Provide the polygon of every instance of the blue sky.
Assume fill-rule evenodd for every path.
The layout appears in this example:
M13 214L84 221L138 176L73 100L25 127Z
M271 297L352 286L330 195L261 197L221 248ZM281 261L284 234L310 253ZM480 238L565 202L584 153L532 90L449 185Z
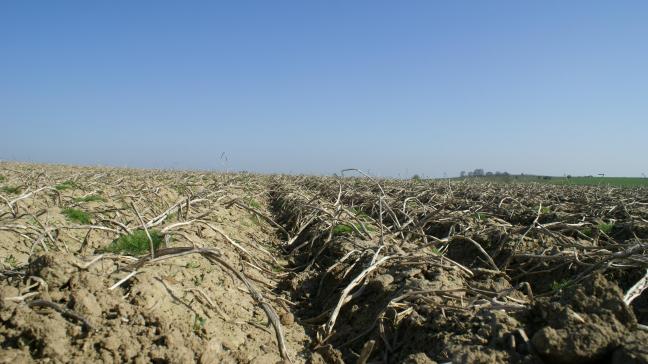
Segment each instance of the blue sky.
M102 1L0 1L0 159L134 167L222 169L221 153L227 154L229 170L329 174L345 168L361 168L376 175L395 176L425 175L438 177L476 168L557 175L601 173L634 176L648 173L648 20L648 1L618 1L274 1Z

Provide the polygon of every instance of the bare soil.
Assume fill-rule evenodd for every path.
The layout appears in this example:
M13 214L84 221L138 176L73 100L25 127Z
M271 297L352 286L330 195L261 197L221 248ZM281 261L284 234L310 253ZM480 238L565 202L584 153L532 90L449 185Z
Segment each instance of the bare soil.
M168 227L168 247L190 246L207 247L219 252L223 259L245 275L280 317L287 350L293 362L303 362L309 339L301 326L290 319L290 304L275 287L282 278L282 256L276 253L277 235L269 223L231 201L254 201L262 211L267 197L262 187L248 182L249 176L233 176L125 170L77 168L10 164L3 167L4 184L23 186L23 192L72 180L79 188L60 190L44 190L11 204L15 214L4 204L0 219L0 259L4 267L0 284L0 362L130 362L273 363L282 361L273 327L245 284L233 273L197 254L180 256L136 268L137 258L99 252L120 235L121 225L133 229L142 225L130 205L134 204L146 222L188 197L191 205L182 205L183 211L173 211L156 229L163 230ZM72 206L90 213L93 225L111 230L102 230L70 221L61 213L63 208ZM49 307L29 306L35 300L51 302L84 318L91 327L70 316ZM90 195L100 195L104 201L77 202L73 199ZM114 289L110 288L134 270L139 273ZM9 201L21 195L4 196ZM100 260L83 268L100 255Z
M648 363L648 299L642 283L648 269L648 189L627 188L378 180L359 178L274 176L0 163L0 363L46 362L269 363ZM106 251L114 240L144 228L162 234L165 244L152 251L147 243L139 254ZM69 208L87 214L90 223L74 220Z

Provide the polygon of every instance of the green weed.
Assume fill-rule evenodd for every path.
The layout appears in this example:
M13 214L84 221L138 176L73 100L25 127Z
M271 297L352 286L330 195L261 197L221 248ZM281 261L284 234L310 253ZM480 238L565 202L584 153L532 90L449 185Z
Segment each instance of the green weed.
M104 198L98 195L89 195L87 196L74 198L74 201L78 203L79 202L101 202L105 201Z
M199 275L192 277L192 280L195 286L201 286L204 280L205 274L204 272Z
M145 231L143 229L134 230L130 235L124 235L116 239L104 249L104 251L118 254L137 255L142 255L150 252L150 243ZM149 233L153 242L154 249L157 250L163 242L164 238L163 234L156 230L149 230Z
M570 283L570 281L566 279L564 279L560 281L556 281L552 282L551 287L552 291L556 292L561 290L567 287Z
M5 181L6 178L4 177L6 176L0 175L0 182Z
M197 314L195 314L194 318L193 327L193 331L196 333L203 330L207 320L208 319L204 318Z
M1 190L5 193L10 194L16 194L20 193L21 189L20 187L14 186L3 186Z
M9 256L4 259L4 263L12 269L17 267L18 265L16 258L12 255L10 254Z
M611 233L613 228L614 228L614 224L606 223L601 223L598 225L598 229L602 232L606 234L610 234Z
M483 220L487 218L488 216L488 214L487 213L477 212L476 214L476 218L479 220Z
M614 224L606 223L600 223L595 227L601 232L602 232L606 234L610 234L614 228ZM594 237L594 231L592 228L588 227L580 231L584 234L590 237Z
M347 225L349 224L339 224L334 227L332 231L334 236L347 235L352 235L357 228L358 231L362 231L362 226L359 224ZM366 230L369 232L375 231L373 227L369 225L365 225Z
M334 236L347 235L351 235L354 231L352 227L348 225L344 224L338 224L340 225L336 225L333 229L333 234Z
M251 197L250 197L245 200L245 201L247 204L249 206L255 209L261 209L261 206L258 201L257 201Z
M62 212L69 220L82 224L90 224L91 222L91 218L89 214L81 210L73 208L65 208Z
M61 191L71 189L75 189L79 187L75 182L69 180L56 185L55 184L55 189L59 191Z
M442 255L442 252L436 247L433 246L431 247L430 248L433 254L438 255Z
M361 210L354 208L349 209L355 214L357 218L363 221L369 221L371 220L370 216Z

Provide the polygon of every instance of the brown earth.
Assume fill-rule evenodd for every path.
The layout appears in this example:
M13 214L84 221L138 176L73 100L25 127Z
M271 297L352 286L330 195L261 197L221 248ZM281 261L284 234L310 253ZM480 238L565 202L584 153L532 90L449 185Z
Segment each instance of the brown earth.
M209 194L191 206L189 211L176 212L156 228L161 229L181 222L192 222L171 230L169 247L194 245L218 250L229 264L244 273L283 320L283 330L290 360L303 363L309 339L300 325L289 320L290 304L275 288L282 277L282 257L271 253L276 250L277 236L268 222L236 204L228 206L228 202L237 199L252 201L263 211L266 197L263 188L245 182L246 176L219 176L211 174L166 173L147 171L78 168L4 164L1 173L5 178L3 185L21 185L24 192L44 186L54 186L65 181L74 181L80 188L42 191L14 204L15 217L5 203L0 220L0 261L4 262L0 292L0 362L133 362L270 363L281 362L275 333L264 312L250 294L244 283L231 272L197 254L176 257L138 268L138 274L115 289L109 289L133 269L134 259L124 255L108 254L87 268L82 268L118 235L118 231L83 228L82 224L67 219L62 213L64 207L74 207L92 214L92 224L118 230L120 226L107 220L117 221L132 229L141 225L129 204L134 203L147 221L182 199L206 189ZM29 306L35 300L47 301L82 316L91 327L70 316L49 307ZM77 202L73 199L91 194L101 196L105 202ZM9 201L23 193L5 196ZM237 250L229 239L241 247ZM208 224L224 233L211 229Z
M648 363L647 297L645 292L627 304L624 295L645 275L648 264L648 190L592 187L373 180L361 178L296 177L79 167L0 163L0 362L277 363L281 362L344 363ZM139 253L106 251L117 237L134 235L142 226L163 236L164 243L151 254L147 240ZM87 214L88 222L70 216L70 207Z

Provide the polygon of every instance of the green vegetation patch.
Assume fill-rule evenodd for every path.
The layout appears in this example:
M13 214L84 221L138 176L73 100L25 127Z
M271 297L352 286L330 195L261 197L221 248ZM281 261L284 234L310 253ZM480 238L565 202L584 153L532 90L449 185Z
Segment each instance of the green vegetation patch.
M200 316L201 315L195 314L194 319L193 326L193 330L196 334L200 332L204 329L207 319Z
M123 235L113 241L113 242L103 249L105 251L117 254L134 255L142 255L150 252L150 243L145 230L139 229L134 231L129 235ZM154 249L157 250L163 242L164 235L160 232L156 230L149 230L149 233L153 242Z
M557 178L550 183L565 185L590 185L597 186L601 185L604 186L627 187L648 186L648 178L630 177L573 177L569 178Z
M77 202L101 202L105 201L104 198L98 195L96 195L92 194L94 195L89 195L87 196L74 198L74 201Z
M551 287L552 291L556 292L561 290L569 286L570 282L569 280L565 279L558 281L554 281L551 285Z
M77 222L81 224L89 224L91 223L91 219L90 214L81 210L73 208L65 208L62 212L69 220Z
M18 265L18 263L16 259L13 255L10 254L9 256L5 257L4 261L5 265L9 266L12 269L16 268Z
M69 180L56 185L55 184L55 189L59 191L61 191L71 189L75 189L79 187L78 184L72 181Z
M253 198L249 197L250 198L245 199L245 201L247 204L249 206L253 208L258 210L262 208L261 207L260 203Z
M610 234L614 228L614 224L608 223L599 223L596 227L598 230L606 234ZM590 237L594 237L594 231L592 228L588 227L580 231L584 234Z
M354 232L353 228L349 225L345 224L337 224L333 229L333 234L334 236L345 235L350 235Z
M4 186L0 189L5 193L10 194L16 194L20 193L21 189L20 187L14 186Z
M634 177L610 177L588 176L568 176L564 177L552 176L526 175L508 175L504 176L491 176L469 177L458 177L453 179L458 180L466 180L501 183L537 183L563 185L605 186L622 187L631 187L648 186L648 178Z
M200 274L193 277L192 276L192 280L195 286L201 286L204 281L205 276L205 272L200 273Z
M6 178L4 177L6 176L0 175L0 182L5 181Z
M333 229L333 235L335 236L346 235L352 235L356 228L358 231L362 231L362 227L358 224L349 225L347 224L337 224ZM369 225L365 225L366 230L369 232L375 231L373 227Z
M614 224L606 223L601 223L598 225L598 229L602 232L606 234L610 234L611 233L614 226Z
M443 253L439 250L440 249L434 246L431 246L430 249L431 250L433 254L438 255L443 255Z
M351 208L350 211L352 211L356 216L358 218L364 222L365 221L369 221L371 220L370 216L363 211L359 209L355 208Z

